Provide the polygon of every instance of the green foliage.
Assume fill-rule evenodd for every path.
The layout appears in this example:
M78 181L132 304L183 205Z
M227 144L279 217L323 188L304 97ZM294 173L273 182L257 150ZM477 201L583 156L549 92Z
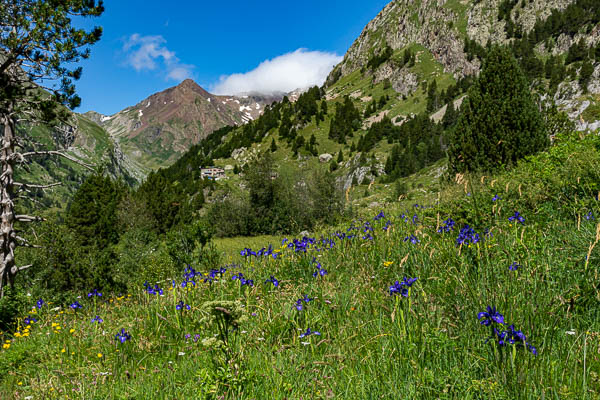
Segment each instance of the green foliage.
M145 203L145 207L155 227L162 233L167 232L176 225L188 223L192 220L195 214L204 205L204 189L213 184L202 179L200 171L204 157L195 152L194 148L187 153L171 167L150 173L146 180L137 190L134 195L138 200Z
M533 30L530 35L534 37L536 42L544 41L551 37L556 38L561 34L566 34L572 37L587 25L595 26L600 20L600 4L595 0L576 0L565 8L561 10L557 9L552 10L551 14L544 20L538 20L535 25Z
M18 316L26 311L24 305L28 301L28 297L23 292L20 288L13 287L7 289L4 296L0 300L0 332L7 331L14 331L17 326L17 320Z
M407 184L403 181L399 179L398 179L395 184L394 189L394 195L393 200L396 201L402 196L405 196L408 192L408 188Z
M65 66L77 62L82 58L88 58L90 53L88 46L98 42L102 33L102 28L97 27L89 31L74 28L71 23L71 18L76 15L87 17L98 17L104 12L102 2L75 0L64 0L59 7L46 1L15 1L2 0L0 4L0 53L4 55L0 72L0 110L3 114L9 111L21 112L26 110L33 111L39 119L49 122L66 116L64 110L56 105L61 104L74 108L80 105L81 100L75 93L74 81L80 78L82 71L81 67L71 70ZM58 81L51 92L50 98L29 83L31 79L43 85L47 84L45 78ZM21 73L22 70L32 71L27 80Z
M338 165L336 161L333 159L332 159L329 164L329 171L332 172L336 171L338 169Z
M127 286L126 281L120 280L117 276L116 264L119 259L112 246L102 248L91 242L84 242L83 246L78 232L70 229L65 225L52 221L43 224L38 233L42 248L34 254L33 265L31 273L31 280L37 282L40 289L57 299L63 299L72 291L83 291L95 288L112 292L119 292L125 290Z
M110 244L116 243L119 235L117 221L117 207L126 189L124 184L115 182L100 173L87 178L75 194L67 209L66 221L68 226L74 233L77 240L84 246L95 246L101 249L105 248Z
M345 96L343 102L336 104L336 113L331 123L329 133L329 139L336 141L339 143L345 143L347 137L353 137L353 132L359 128L361 123L361 119L359 111L357 110L349 96Z
M244 179L248 195L226 192L215 201L208 211L207 219L214 228L216 236L232 236L283 233L291 233L312 228L318 223L333 223L341 216L344 210L343 196L340 188L331 174L320 169L282 169L276 170L269 153L266 153L249 165Z
M426 110L430 113L439 108L440 104L440 97L438 93L436 80L433 80L429 85L427 93L427 103Z
M452 99L447 105L446 111L442 120L442 125L445 129L449 129L453 127L456 123L458 119L458 115L459 115L454 106L454 102Z
M381 65L390 59L393 54L393 50L387 43L383 50L378 54L372 56L369 60L366 67L372 70L375 70Z
M587 61L583 63L583 64L580 71L579 83L583 89L584 93L587 93L587 87L590 81L592 75L594 71L594 68L592 62L588 61Z
M175 265L182 266L192 264L196 255L207 245L211 238L211 233L201 221L197 220L176 228L168 232L165 238L165 242L167 247L168 253L171 257Z
M449 169L451 173L480 170L487 171L494 170L503 165L510 165L527 155L543 150L548 145L548 137L540 114L529 90L527 79L508 50L494 47L487 57L479 78L471 88L463 104L460 117L452 135L449 150Z
M303 123L307 123L311 121L312 116L317 115L319 109L318 102L321 98L321 92L319 88L315 86L311 88L300 96L294 105L296 114L299 121Z

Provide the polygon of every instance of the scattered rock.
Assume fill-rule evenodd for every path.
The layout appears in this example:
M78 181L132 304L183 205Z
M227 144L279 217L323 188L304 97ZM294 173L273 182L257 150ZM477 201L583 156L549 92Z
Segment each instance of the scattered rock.
M246 147L242 147L232 151L231 157L235 160L238 160L239 157L244 154L247 149Z
M319 161L322 163L326 163L330 161L334 157L330 154L326 153L325 154L321 154L319 157Z

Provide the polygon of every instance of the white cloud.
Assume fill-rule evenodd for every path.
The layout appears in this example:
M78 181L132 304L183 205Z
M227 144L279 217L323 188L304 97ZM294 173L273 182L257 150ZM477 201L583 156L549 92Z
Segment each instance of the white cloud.
M186 64L182 64L175 54L165 46L166 41L161 35L154 35L142 36L136 33L128 38L124 43L123 50L126 54L126 64L132 67L138 72L146 70L161 70L164 74L166 80L182 80L192 76L194 66Z
M188 78L192 78L193 76L192 69L195 67L191 65L181 64L175 67L174 67L168 71L167 78L177 81L182 81Z
M225 94L232 95L242 93L256 92L268 94L278 92L289 92L295 89L308 87L323 84L327 76L334 66L342 61L342 57L334 53L311 51L304 49L299 50L279 56L271 60L264 61L255 69L246 73L222 76L217 83L211 86L211 91L216 94Z

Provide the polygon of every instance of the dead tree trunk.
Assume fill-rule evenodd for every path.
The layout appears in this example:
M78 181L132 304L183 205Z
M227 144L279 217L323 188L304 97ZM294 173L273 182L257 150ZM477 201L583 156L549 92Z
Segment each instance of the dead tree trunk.
M0 292L0 297L2 297L7 285L13 285L15 276L18 270L15 264L15 258L14 254L17 243L17 236L14 227L15 218L14 205L14 170L15 160L14 156L15 144L15 125L10 108L7 112L0 116L0 122L3 128L1 141L0 156L1 171L0 180Z

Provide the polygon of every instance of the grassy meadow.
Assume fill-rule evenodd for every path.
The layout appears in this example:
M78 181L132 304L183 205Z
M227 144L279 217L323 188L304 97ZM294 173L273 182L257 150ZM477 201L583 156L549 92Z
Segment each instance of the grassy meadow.
M410 399L414 398L509 399L600 399L600 320L599 295L600 232L598 198L598 138L572 138L557 142L548 152L530 158L511 171L492 176L460 177L456 183L443 184L436 200L426 204L396 203L363 219L350 220L342 229L324 231L304 239L269 237L216 241L215 248L226 256L211 270L195 270L182 266L180 275L115 297L90 291L73 295L70 304L56 304L31 296L15 330L3 333L0 357L0 398L29 399L151 399Z

